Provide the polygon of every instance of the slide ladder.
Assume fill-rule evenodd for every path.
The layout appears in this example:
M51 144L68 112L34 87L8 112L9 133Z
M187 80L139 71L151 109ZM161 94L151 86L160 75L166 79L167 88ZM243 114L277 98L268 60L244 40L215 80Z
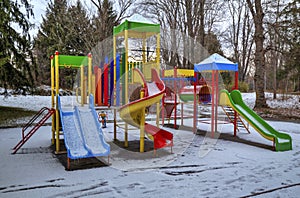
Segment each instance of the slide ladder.
M229 106L221 106L224 112L228 118L230 122L230 123L234 124L234 113L235 111ZM246 124L241 118L239 114L237 114L237 128L239 131L239 128L244 128L246 129L248 133L250 133L249 126L249 124Z
M43 107L37 114L33 116L29 122L22 128L22 138L14 148L12 154L15 154L30 138L46 121L50 118L53 113L55 113L55 109L50 109L46 107ZM40 117L40 120L35 124L34 122L39 119ZM25 132L28 130L29 130L29 132Z

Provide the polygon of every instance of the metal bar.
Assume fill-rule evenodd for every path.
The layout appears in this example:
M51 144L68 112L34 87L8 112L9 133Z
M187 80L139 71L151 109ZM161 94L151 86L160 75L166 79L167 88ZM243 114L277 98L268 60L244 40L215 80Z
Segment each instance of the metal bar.
M37 130L44 124L46 120L48 120L55 111L52 109L43 117L42 118L23 138L22 136L22 140L20 141L19 142L13 149L14 151L11 153L14 154L24 145ZM23 131L22 132L23 134Z

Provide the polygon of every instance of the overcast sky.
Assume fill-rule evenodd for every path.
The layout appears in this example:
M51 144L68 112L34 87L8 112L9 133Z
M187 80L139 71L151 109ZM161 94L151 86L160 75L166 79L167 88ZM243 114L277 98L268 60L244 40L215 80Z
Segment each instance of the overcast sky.
M36 35L38 31L38 29L42 21L42 16L45 14L47 5L49 1L50 0L32 0L28 2L33 6L34 18L31 17L30 20L35 26L34 29L33 29L30 31L32 35Z
M41 23L42 23L42 16L44 16L47 8L48 7L48 3L52 0L29 0L29 3L33 6L34 18L32 18L31 16L30 21L35 24L35 28L30 31L31 35L35 36L37 33ZM82 4L87 7L90 7L90 1L85 0L81 0ZM67 0L68 4L72 4L76 2L76 0Z

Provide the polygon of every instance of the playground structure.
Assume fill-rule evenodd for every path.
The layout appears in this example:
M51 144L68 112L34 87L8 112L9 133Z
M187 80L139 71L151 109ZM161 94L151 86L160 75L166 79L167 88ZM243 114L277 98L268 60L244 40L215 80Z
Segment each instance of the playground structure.
M157 149L169 146L173 147L173 134L164 130L159 128L160 101L163 96L165 91L165 87L159 76L160 64L160 25L148 23L130 21L126 20L121 24L113 29L114 40L114 61L115 65L114 74L114 97L113 104L118 107L120 105L120 117L125 121L124 132L124 146L128 148L128 124L140 129L140 152L144 152L144 143L145 135L148 135L149 138L154 141L154 154ZM129 39L141 39L142 48L134 51L138 51L142 52L142 57L141 64L130 63L129 58L132 52L129 48ZM145 108L154 104L156 104L156 126L150 124L145 122ZM124 39L124 45L122 59L122 65L120 69L117 67L120 65L117 53L117 39L122 38ZM155 58L148 58L149 47L147 45L147 39L151 38L156 40L156 49L152 51L155 53ZM140 95L132 101L130 98L131 93L128 91L137 88L137 86L143 87ZM117 124L115 120L114 124L114 140L117 140L116 130ZM116 118L116 108L114 110L114 121ZM122 97L122 102L120 99L120 92ZM146 81L151 81L150 83Z
M168 117L169 123L173 112L174 128L178 128L177 123L177 107L180 103L180 111L181 127L183 124L183 119L190 117L188 115L184 115L183 110L184 109L183 105L188 104L194 101L194 84L196 84L196 90L197 98L199 99L198 103L206 104L211 101L211 88L207 84L204 78L200 78L199 80L194 80L194 70L184 69L179 69L175 66L174 69L162 70L162 78L165 83L167 88L171 87L170 91L166 91L165 97L164 97L162 102L165 109L162 113L162 125L164 125L165 111L167 119ZM179 100L178 98L179 95Z
M211 136L214 137L214 133L217 129L218 122L219 90L219 73L226 71L233 71L235 74L234 85L233 89L238 89L238 65L221 56L217 54L213 54L199 63L194 65L194 78L198 80L198 74L208 72L211 74L211 123L210 121L211 127ZM201 97L196 94L197 87L195 82L194 84L194 116L193 127L195 131L197 127L197 121L198 109L197 107L199 99L196 97ZM234 136L236 136L237 128L237 114L235 111L233 120L234 130Z
M125 43L128 48L128 37L137 37L143 39L143 58L141 62L135 63L128 61L128 49L126 48L122 56L116 53L116 44L114 44L114 61L110 61L106 58L105 63L92 68L92 57L90 53L88 56L75 56L61 55L57 52L51 58L51 92L52 108L47 115L47 120L52 114L52 144L55 144L55 154L61 154L61 140L63 139L67 150L68 158L68 169L70 165L70 159L74 159L108 155L110 149L108 144L104 141L103 136L95 110L94 103L98 106L104 105L110 107L114 110L114 140L116 140L116 112L119 108L121 117L126 121L129 121L124 118L129 115L135 119L138 114L145 119L145 107L153 104L157 104L157 127L140 121L129 123L140 128L141 133L140 142L140 152L144 152L144 142L145 132L154 142L154 152L160 148L173 145L173 134L159 128L159 102L165 91L165 87L159 77L160 59L159 61L160 54L159 47L155 50L156 58L152 60L146 57L147 48L146 43L147 38L155 35L157 46L160 46L160 26L156 24L149 24L125 21L124 23L114 29L114 41L116 42L117 37L125 36ZM65 110L60 101L59 90L59 70L62 68L77 68L80 72L80 85L76 90L76 98L81 107L76 106L71 110ZM138 84L143 87L146 93L141 100L135 101L128 103L129 95L129 87L134 84ZM91 136L100 140L100 144L92 146L87 138ZM125 122L125 147L128 146L128 123ZM82 120L89 115L89 120L95 120L95 122L88 125ZM133 106L139 107L136 115L132 110ZM146 33L141 36L141 32L146 26ZM90 98L89 103L89 108L86 108L87 98ZM89 112L83 117L82 112ZM154 92L151 90L159 90L159 93ZM145 82L152 79L152 83ZM87 131L94 131L86 135ZM92 127L92 129L87 130L87 127ZM95 101L91 99L95 96ZM127 27L135 27L132 29ZM123 80L120 76L124 76ZM94 75L92 70L94 68ZM94 147L98 149L91 149ZM64 138L61 138L62 134Z
M274 150L279 151L284 151L292 149L292 142L291 137L287 134L279 132L274 129L266 122L246 105L243 101L240 92L236 89L238 89L238 66L234 63L217 54L214 54L199 63L194 65L195 79L197 79L198 72L211 72L212 79L211 92L211 135L214 139L214 134L217 130L218 124L218 105L231 107L234 111L234 117L233 121L234 127L234 136L238 135L237 134L237 124L238 116L240 116L245 120L263 137L273 142L273 146ZM235 72L235 77L233 90L230 94L225 90L219 91L219 85L218 87L219 78L218 74L224 71L231 71ZM198 102L196 91L196 84L194 84L194 130L196 133L197 127L197 109Z
M152 81L149 83L146 82L144 76L138 69L134 69L133 72L140 76L140 82L143 87L143 91L141 91L141 95L140 99L134 101L122 106L120 109L120 117L127 123L140 129L140 152L144 152L144 142L145 132L148 137L154 142L154 155L156 150L168 146L173 146L173 134L158 127L145 122L145 107L155 104L161 100L163 96L165 91L165 87L156 70L152 68Z
M61 153L61 135L63 135L68 157L68 168L70 168L70 160L75 159L102 156L109 156L110 146L105 141L94 105L101 106L106 106L114 110L114 140L117 140L117 111L125 122L124 131L124 146L128 148L128 138L129 124L140 130L140 152L144 152L144 143L146 135L153 142L154 154L158 148L173 147L173 134L160 128L159 124L160 112L162 113L162 124L164 124L164 111L160 111L161 104L165 109L169 120L173 112L175 129L177 117L177 106L181 103L181 121L183 125L183 103L193 102L193 131L197 132L198 112L198 105L203 103L211 105L211 115L210 119L211 137L215 139L215 133L218 129L218 106L227 106L232 109L234 113L231 121L234 126L234 136L237 136L237 122L242 118L246 121L263 137L273 142L274 150L280 151L292 150L292 140L289 135L275 130L244 103L238 90L238 65L217 54L214 54L194 66L194 70L184 70L175 68L171 70L163 70L160 79L160 26L155 24L126 21L114 28L113 61L106 58L105 62L99 66L92 67L92 56L73 56L61 55L57 52L51 58L51 95L52 105L51 109L44 107L29 122L22 130L22 139L13 149L14 155L36 131L52 116L52 144L55 144L55 154ZM81 106L76 106L71 110L64 110L59 94L59 68L75 68L80 70L80 86L76 91L77 101ZM235 72L234 89L231 93L225 90L219 91L219 72L230 71ZM142 49L137 50L142 52L142 60L138 62L130 61L129 38L142 39ZM146 122L146 108L152 105L156 105L156 126ZM152 37L156 38L155 58L148 58L148 52L147 39ZM196 83L200 72L207 72L211 74L211 84L203 83ZM117 52L117 38L124 38L124 47L121 52ZM130 98L133 91L139 87L140 95L132 101ZM166 87L164 81L173 81L173 89ZM184 82L193 82L193 86L184 84ZM79 89L81 98L79 102Z
M98 106L109 106L111 105L110 100L110 96L113 91L113 73L114 67L113 60L109 60L106 56L104 63L100 63L100 65L98 66L94 66L94 68L95 82L93 83L95 86L94 95L95 93L95 104Z
M164 98L163 96L162 105L166 111L162 110L161 115L162 113L162 125L164 125L164 121L165 115L168 119L169 123L173 112L174 115L173 117L174 119L174 128L177 128L177 107L179 103L180 105L180 101L178 98L178 91L179 93L178 87L184 87L186 82L189 80L193 80L190 78L193 78L194 74L193 70L183 69L177 69L177 67L174 67L174 69L166 70L162 70L162 78L169 90L166 93ZM181 122L183 118L182 108L181 111Z
M64 136L64 140L67 151L67 157L68 155L67 164L67 169L70 169L70 159L75 159L95 157L108 156L108 165L109 162L110 145L105 142L97 114L94 107L94 99L92 93L89 97L89 108L80 108L76 105L72 111L64 111L61 105L60 96L57 96L57 101L58 109L61 121L62 129Z
M291 150L292 148L292 140L290 136L288 134L280 132L277 131L259 116L252 110L243 102L241 94L238 90L234 90L230 93L226 90L222 90L220 94L220 105L226 105L231 107L249 123L250 123L253 128L262 136L267 139L273 142L273 146L274 150L278 151L282 151Z
M60 136L62 133L67 152L67 169L70 169L70 159L74 159L104 156L109 156L110 150L110 146L105 141L94 105L94 97L95 87L92 85L95 78L92 74L92 57L90 53L88 56L74 56L60 55L57 51L54 56L51 57L51 90L52 108L55 109L55 114L52 118L52 144L55 144L55 151L57 154L61 153L60 142ZM80 93L81 98L80 103L80 107L75 105L72 109L64 110L59 94L59 68L73 68L80 69ZM85 75L85 69L87 67L87 75L87 79ZM78 92L76 91L77 102L79 102L78 97ZM86 107L87 102L87 98L89 98L89 105ZM86 88L86 84L87 84L88 88ZM86 97L88 93L89 97ZM86 82L86 78L88 82Z

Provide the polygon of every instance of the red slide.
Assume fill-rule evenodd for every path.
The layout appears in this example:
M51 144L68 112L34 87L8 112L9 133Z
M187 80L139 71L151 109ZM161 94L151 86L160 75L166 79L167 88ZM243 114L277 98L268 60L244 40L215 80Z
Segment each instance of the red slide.
M145 131L151 135L153 136L154 140L154 148L157 149L169 146L173 146L173 134L165 130L159 128L153 125L151 125L147 123L145 123Z

